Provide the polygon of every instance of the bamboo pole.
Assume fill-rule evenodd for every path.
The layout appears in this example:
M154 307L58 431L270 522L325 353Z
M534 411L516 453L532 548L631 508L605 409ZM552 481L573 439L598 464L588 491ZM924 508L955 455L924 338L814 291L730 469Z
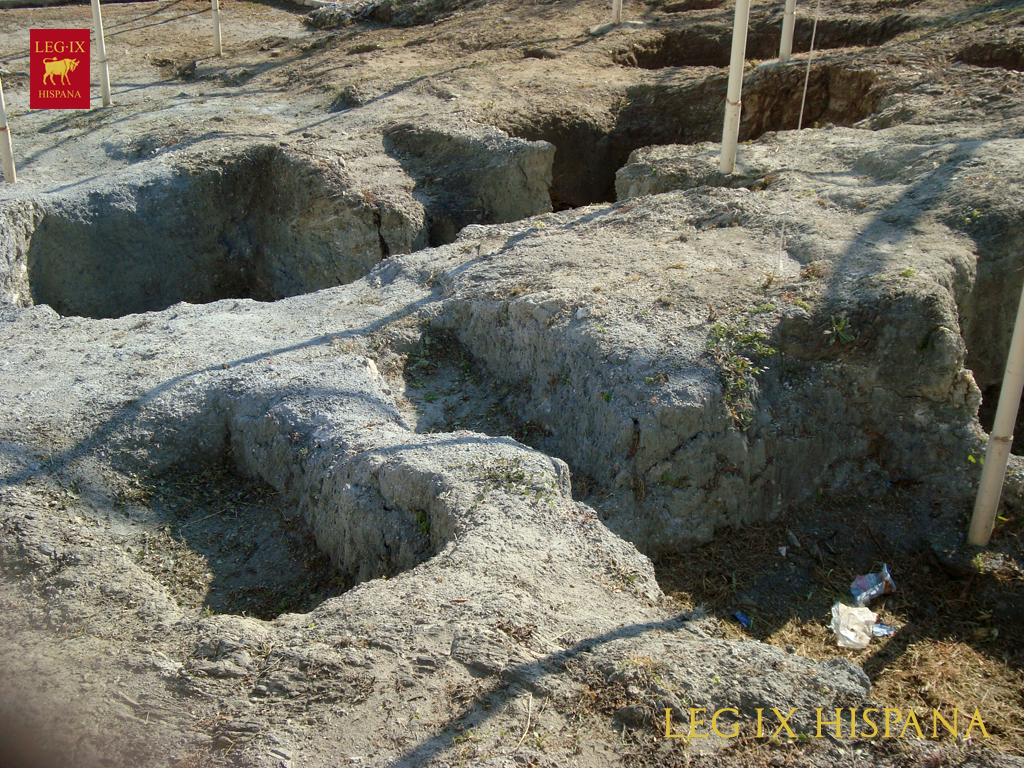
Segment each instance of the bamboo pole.
M94 30L97 43L102 105L106 107L111 105L109 74L105 44L99 0L92 0L91 4L94 23Z
M812 27L812 32L808 56L800 109L797 131L801 131L811 70L813 58L817 27L820 16L820 12L821 0L817 0L814 21Z
M219 57L222 56L222 40L220 18L220 11L219 0L211 0L212 6L213 31L214 41L214 55Z
M620 25L622 21L622 0L613 0L612 5L612 25Z
M1024 386L1024 288L1021 296L993 427L990 435L976 501L969 530L968 543L977 546L986 546L989 542L993 529L1011 448L1017 413Z
M792 47L795 28L795 14L796 0L786 0L782 28L779 57L779 64L785 64L789 62L792 52Z
M13 157L13 149L7 117L5 101L3 92L2 81L0 81L0 163L2 167L5 183L13 183L17 181Z
M729 174L734 173L736 158L741 110L741 96L750 0L736 0L731 56L727 92L720 164L720 173Z

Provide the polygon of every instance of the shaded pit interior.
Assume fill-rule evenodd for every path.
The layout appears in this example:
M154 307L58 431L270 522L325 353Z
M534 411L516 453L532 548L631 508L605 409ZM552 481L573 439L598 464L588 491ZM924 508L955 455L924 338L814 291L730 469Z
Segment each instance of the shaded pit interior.
M530 116L517 116L498 124L501 128L516 136L529 140L542 140L553 144L556 149L552 170L551 202L553 210L560 211L596 203L613 201L615 194L614 185L615 171L626 163L629 154L635 147L620 137L612 126L606 124L601 118L582 115L571 111L559 112L543 112Z
M556 147L551 193L552 205L555 211L615 200L615 176L634 150L653 145L690 144L720 140L728 73L685 71L671 77L632 86L613 116L560 110L541 110L531 115L513 113L498 121L498 127L520 138L548 141ZM825 122L843 126L852 125L874 114L886 92L871 69L860 69L848 61L823 58L812 64L802 125L809 127ZM767 132L797 129L806 71L801 67L765 67L748 74L744 83L740 141L754 140Z
M90 194L85 200L60 201L43 215L30 234L26 256L28 282L33 304L49 304L58 314L102 318L159 310L183 301L200 304L227 298L248 298L269 301L357 280L387 254L378 231L379 212L359 196L339 189L334 179L310 161L271 146L257 146L200 167L179 169L125 191L123 187Z
M724 25L704 23L668 30L656 37L634 43L613 52L612 57L617 64L653 70L671 67L728 67L730 58L732 29ZM855 46L878 46L917 26L916 19L905 15L897 14L878 18L821 19L818 23L813 43L816 51L837 49ZM770 60L778 57L782 21L780 13L773 19L751 19L747 40L746 55L747 60ZM810 50L813 23L801 17L794 28L793 53L805 53Z
M1017 261L1021 248L1020 228L1015 214L997 209L987 209L985 225L967 230L977 248L976 277L971 296L958 299L962 333L967 350L964 366L971 371L982 396L977 419L985 433L991 433L1001 392L1022 289L1022 278ZM1024 399L1018 406L1011 453L1024 456ZM954 226L963 222L952 219L949 223Z
M680 13L697 10L707 10L719 7L723 4L724 0L677 0L660 5L660 10L666 13Z
M462 344L451 330L440 328L425 328L418 342L406 355L402 364L402 377L405 383L404 395L416 409L416 430L422 432L448 432L464 429L498 437L509 436L522 443L553 456L559 456L558 444L551 439L547 430L535 422L521 417L530 388L527 382L500 382L492 376L483 362L479 360Z
M982 400L978 415L979 422L986 433L991 433L994 425L997 406L1002 388L1001 385L992 385L984 389L982 393ZM1018 407L1012 442L1011 453L1015 455L1024 455L1024 397Z
M212 613L247 615L269 620L283 613L302 613L364 581L390 577L412 568L436 554L431 532L433 517L429 511L391 505L373 488L345 483L343 488L328 491L311 507L292 491L277 489L260 479L241 473L232 452L245 449L244 439L216 461L188 461L152 475L129 473L115 484L110 513L123 533L123 549L170 592L182 606ZM286 437L302 455L301 438L295 433Z
M1019 72L1024 71L1024 38L1019 37L1011 40L991 41L974 43L965 47L957 54L956 59L971 65L983 67L996 67Z
M283 613L309 611L324 600L352 587L352 580L337 570L318 546L301 514L268 485L239 475L225 462L197 473L175 470L151 477L131 476L115 490L114 513L129 525L125 551L169 591L182 606L218 614L247 615L269 620Z

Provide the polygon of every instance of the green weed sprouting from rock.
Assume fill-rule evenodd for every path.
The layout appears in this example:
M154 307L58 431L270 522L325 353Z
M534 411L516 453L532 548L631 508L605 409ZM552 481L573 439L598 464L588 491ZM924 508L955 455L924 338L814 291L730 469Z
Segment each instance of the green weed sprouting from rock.
M853 341L855 337L850 328L847 317L844 315L830 317L830 322L831 328L824 331L825 335L829 337L829 346L834 345L837 340L844 343Z
M764 333L750 329L748 320L740 323L717 323L712 327L707 343L707 350L720 368L720 375L726 407L737 428L745 430L752 424L755 410L751 394L756 378L768 369L760 363L763 359L775 354L777 350L770 346Z

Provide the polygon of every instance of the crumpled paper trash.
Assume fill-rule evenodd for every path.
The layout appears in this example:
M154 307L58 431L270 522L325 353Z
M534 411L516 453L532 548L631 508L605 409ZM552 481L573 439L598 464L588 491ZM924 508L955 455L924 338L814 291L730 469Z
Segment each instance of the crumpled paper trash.
M850 606L837 602L832 607L832 617L831 627L837 639L837 646L857 650L866 648L869 644L873 635L873 629L877 615L865 606Z
M850 591L858 606L864 606L868 604L875 598L884 594L890 594L896 590L896 585L889 571L887 564L883 564L879 572L871 574L857 576L850 586Z

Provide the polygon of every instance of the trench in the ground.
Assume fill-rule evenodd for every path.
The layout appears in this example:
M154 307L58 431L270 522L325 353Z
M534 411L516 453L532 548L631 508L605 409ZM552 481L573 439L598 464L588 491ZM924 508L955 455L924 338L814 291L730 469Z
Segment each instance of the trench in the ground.
M868 406L851 402L821 410L824 395L840 397L830 383L793 358L772 367L787 370L784 388L777 373L766 375L758 404L772 432L728 426L724 405L713 396L679 408L642 405L653 391L655 404L670 378L636 376L637 383L599 393L611 364L589 358L556 330L537 329L529 320L521 327L498 309L495 326L512 327L508 348L475 328L472 307L455 308L450 315L426 324L403 339L401 354L387 355L388 339L379 347L378 365L408 401L405 419L420 432L474 431L509 437L569 464L574 498L590 505L609 528L654 558L708 541L716 530L773 519L820 488L840 488L860 471L859 461L885 463L885 446L871 446L851 458L835 447L865 441L863 433L847 424L843 411ZM713 371L695 360L685 375L687 384L672 383L672 394L692 394ZM855 487L880 489L901 481L900 469L890 466L857 480ZM588 383L597 382L599 397L588 396ZM680 440L678 430L684 422L691 436ZM628 402L641 403L639 413L630 410ZM516 370L533 373L516 380ZM653 463L643 456L654 452Z
M509 436L524 444L555 457L563 458L558 443L552 440L549 431L532 420L522 418L530 388L526 382L504 382L494 377L488 369L449 329L425 326L420 329L398 349L394 339L385 340L385 348L377 351L378 367L397 384L402 394L406 419L417 432L426 433L468 430L495 436Z
M1024 37L1020 37L1010 40L1002 40L973 43L962 48L956 56L957 60L971 65L990 68L997 67L1020 72L1024 70Z
M979 423L986 433L991 433L1002 388L1004 371L1018 302L1020 298L1022 280L1014 265L1017 260L1010 255L1020 251L1013 247L1006 250L1002 259L984 253L979 257L978 274L973 309L968 309L964 324L968 351L964 365L971 370L981 391L982 399L978 414ZM1018 405L1011 452L1024 457L1024 398ZM979 312L976 307L986 306L989 311Z
M508 285L490 308L456 300L406 350L399 383L414 407L410 421L421 431L471 430L509 436L569 463L576 495L594 506L613 530L654 555L659 550L636 535L644 497L669 503L673 517L651 517L655 525L698 528L700 514L728 526L771 515L816 487L851 481L922 482L913 465L947 468L945 456L964 447L971 415L964 409L936 403L934 414L944 425L910 451L892 448L901 443L899 409L909 406L896 395L882 408L838 391L800 355L788 358L763 380L761 402L772 409L772 434L783 434L777 439L757 430L747 435L712 424L713 414L694 438L681 443L670 459L629 478L615 475L631 457L659 441L665 424L649 424L621 439L619 426L606 404L611 399L588 397L587 382L601 381L602 363L582 358L578 344L566 344L558 328L536 329L529 287ZM979 231L978 279L958 297L967 364L985 394L980 416L982 427L989 432L1022 280L1015 255L1021 248L1013 211ZM860 410L872 426L862 431L844 412ZM762 451L774 476L753 465L758 451ZM820 407L824 395L835 398L835 416ZM926 348L911 346L894 354L913 358ZM1019 418L1015 451L1019 453L1024 418ZM735 499L742 511L735 514L724 505ZM785 395L780 395L781 371L786 370ZM648 413L632 419L638 426ZM631 491L636 502L622 498ZM601 433L594 425L604 419ZM849 452L837 446L855 445ZM707 494L685 494L704 489Z
M617 64L655 70L671 67L727 67L730 59L732 30L730 25L699 23L665 31L661 34L615 50L611 56ZM913 17L897 14L878 18L857 18L823 19L818 22L813 43L817 51L859 46L877 46L917 27L919 23ZM781 33L781 18L752 19L747 39L746 58L752 60L769 60L777 58ZM812 25L800 22L794 29L793 53L803 53L810 49Z
M978 418L982 428L987 433L991 433L994 426L996 411L1002 388L1002 383L989 385L982 390L982 402L979 408ZM1018 406L1011 451L1014 455L1024 456L1024 397Z
M236 153L154 172L141 182L136 175L76 197L51 197L38 202L37 212L0 210L0 219L21 237L0 241L0 284L17 305L46 304L62 315L107 318L163 309L179 302L202 304L233 297L272 301L358 280L386 257L452 241L466 224L506 222L549 210L547 179L551 148L497 136L481 140L410 126L399 126L385 137L389 153L397 157L410 177L397 176L377 194L360 188L336 163L272 145L255 145Z
M517 137L551 142L556 148L551 196L555 211L615 200L615 176L634 150L647 146L720 141L728 73L702 71L642 83L628 88L622 100L604 113L589 113L568 109L541 109L531 114L513 113L498 121L497 126ZM806 127L827 123L848 127L874 114L886 90L874 70L858 68L855 61L823 58L812 66L802 124ZM758 68L744 80L740 141L754 140L767 132L796 129L799 125L805 69L796 67Z
M28 237L25 259L32 304L48 304L60 314L103 318L163 309L181 301L199 304L226 298L247 298L268 301L353 281L366 273L384 256L379 229L379 212L365 200L337 185L330 175L311 161L273 146L256 146L205 164L181 167L140 182L128 182L93 192L87 197L50 203Z
M966 350L964 365L972 373L982 397L977 419L986 434L992 431L1018 312L1024 275L1021 271L1020 255L1024 249L1024 234L1020 226L1019 197L1014 194L1016 179L1008 178L1004 195L976 192L973 183L963 188L967 194L963 199L966 211L973 211L966 219L963 209L952 208L942 215L945 225L973 241L973 277L969 291L957 291L956 296L960 330ZM1018 406L1012 453L1024 456L1024 399Z
M319 492L303 492L292 483L312 470L300 467L309 453L307 437L296 431L272 441L271 452L255 462L239 463L235 454L246 454L249 435L229 434L225 451L211 458L204 450L149 472L130 473L115 487L112 511L126 551L185 609L270 619L282 614L306 612L356 585L372 579L392 577L432 558L445 538L444 522L428 502L421 508L390 499L386 493L340 471L315 481ZM288 464L283 483L278 464Z
M128 475L114 488L112 509L107 516L124 534L124 549L131 558L165 588L183 608L219 614L242 614L268 620L286 612L304 612L353 585L351 577L338 570L317 546L313 534L297 509L266 483L243 476L227 460L212 463L200 471L173 469L150 476Z

